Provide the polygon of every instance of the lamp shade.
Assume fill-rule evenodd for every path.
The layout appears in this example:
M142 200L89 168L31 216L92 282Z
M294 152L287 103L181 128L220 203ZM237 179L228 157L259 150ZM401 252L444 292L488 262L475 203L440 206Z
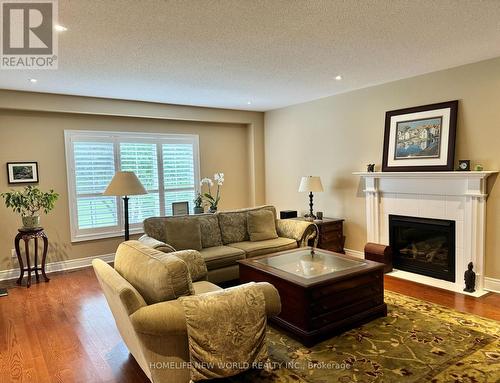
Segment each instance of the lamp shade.
M299 188L299 192L323 192L323 188L320 177L316 176L306 176L301 178L301 180Z
M147 194L147 192L142 184L134 172L128 171L120 171L116 172L114 176L104 192L103 195L112 196L119 196L142 195Z

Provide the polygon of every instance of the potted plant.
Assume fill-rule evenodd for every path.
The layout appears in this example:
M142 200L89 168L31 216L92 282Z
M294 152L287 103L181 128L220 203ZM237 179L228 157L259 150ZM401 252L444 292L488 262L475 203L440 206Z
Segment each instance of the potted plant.
M203 194L203 198L204 197L209 206L209 212L214 213L218 210L218 204L220 200L220 189L224 182L224 173L215 173L213 180L209 178L205 178L201 180L200 185L203 189L203 185L207 185L208 191ZM214 185L214 183L217 183L217 187L215 195L212 195L212 188Z
M199 191L196 197L193 202L194 202L194 214L200 214L204 213L203 202L203 198L201 193Z
M37 187L31 185L26 187L21 191L13 191L0 194L0 196L4 198L6 207L11 208L16 213L21 214L23 227L26 228L35 228L40 226L40 219L39 212L42 211L46 214L53 209L58 198L59 194L51 190L48 192L43 192Z

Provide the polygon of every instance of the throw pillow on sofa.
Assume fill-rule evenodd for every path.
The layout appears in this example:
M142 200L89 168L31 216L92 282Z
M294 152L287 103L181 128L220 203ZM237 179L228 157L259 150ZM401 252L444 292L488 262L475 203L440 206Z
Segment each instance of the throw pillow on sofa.
M274 214L268 210L257 210L255 211L249 211L247 219L248 231L251 242L273 239L278 238L276 227Z
M187 250L191 249L200 251L202 247L200 223L197 219L178 218L180 219L170 219L165 221L165 227L167 242L177 250Z

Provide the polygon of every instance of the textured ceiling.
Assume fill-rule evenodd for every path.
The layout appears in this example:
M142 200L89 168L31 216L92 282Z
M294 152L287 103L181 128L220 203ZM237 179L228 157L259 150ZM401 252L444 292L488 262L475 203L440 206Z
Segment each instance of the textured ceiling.
M500 56L500 0L494 0L365 0L297 0L251 0L59 0L59 22L69 29L59 37L59 69L40 71L0 71L0 88L138 100L252 110L268 110L372 85ZM333 79L338 73L345 77L341 82ZM28 78L37 78L39 83L31 84Z

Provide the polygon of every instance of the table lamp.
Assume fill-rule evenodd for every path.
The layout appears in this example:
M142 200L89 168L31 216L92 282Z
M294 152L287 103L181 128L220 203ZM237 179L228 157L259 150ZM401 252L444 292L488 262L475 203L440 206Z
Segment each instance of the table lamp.
M313 192L323 192L323 188L320 177L316 176L303 176L301 180L299 188L299 192L309 192L309 201L310 199L309 205L310 209L309 213L304 216L312 220L316 218L313 212Z
M120 171L115 173L111 181L102 195L109 196L122 196L124 202L125 240L129 241L129 213L128 208L129 196L134 195L142 195L147 194L147 192L134 172L130 171Z

